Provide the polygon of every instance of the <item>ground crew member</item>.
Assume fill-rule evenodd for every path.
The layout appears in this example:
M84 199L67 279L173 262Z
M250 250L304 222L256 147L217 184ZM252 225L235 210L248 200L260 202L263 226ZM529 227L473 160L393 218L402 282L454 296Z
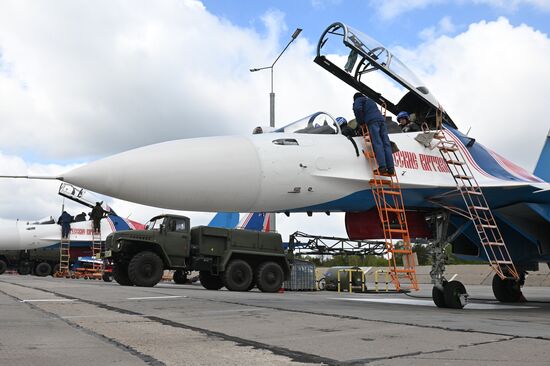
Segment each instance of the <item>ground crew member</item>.
M420 127L415 123L410 120L410 118L409 113L405 111L400 111L397 116L397 120L399 124L402 131L403 132L416 132L420 131Z
M366 125L368 128L373 148L379 169L375 173L382 175L393 175L395 172L391 144L388 135L387 128L384 117L373 100L368 98L360 93L355 93L354 98L353 109L358 126Z
M100 220L104 217L106 212L102 207L100 202L96 202L96 204L93 208L90 214L90 218L92 219L93 223L93 227L94 231L99 232L100 230Z
M57 224L61 225L61 234L62 238L67 238L69 237L70 229L70 225L73 220L73 217L65 211L64 211L58 219Z

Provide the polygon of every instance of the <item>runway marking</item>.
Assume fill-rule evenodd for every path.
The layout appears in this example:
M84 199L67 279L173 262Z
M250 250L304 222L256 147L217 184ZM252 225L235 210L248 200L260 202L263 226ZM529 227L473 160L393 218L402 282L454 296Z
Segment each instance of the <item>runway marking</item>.
M26 300L22 300L20 301L24 303L27 302L69 302L78 301L75 299L30 299Z
M139 297L127 298L127 300L141 300L158 299L165 299L180 298L187 297L185 296L158 296L154 297Z
M432 300L409 299L391 298L329 298L333 300L366 302L395 304L421 306L436 307ZM495 310L499 309L503 310L508 309L529 309L536 308L535 306L514 305L492 304L474 303L468 303L465 308L466 309L488 310L495 309Z

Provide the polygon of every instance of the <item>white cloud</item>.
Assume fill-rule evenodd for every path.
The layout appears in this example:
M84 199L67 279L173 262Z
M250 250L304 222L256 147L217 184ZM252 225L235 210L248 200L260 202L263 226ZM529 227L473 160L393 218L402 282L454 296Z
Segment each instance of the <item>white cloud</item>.
M425 40L429 40L433 39L442 35L454 33L456 31L456 27L452 20L450 16L445 16L438 22L437 26L428 27L419 32L419 37Z
M446 36L442 36L420 45L417 49L402 53L405 63L421 71L421 77L450 114L459 127L464 131L472 126L471 135L481 142L522 166L531 170L534 166L550 124L549 120L545 118L547 98L550 93L550 70L547 66L547 61L550 57L550 39L544 34L526 25L514 27L504 17L492 22L482 22L470 25L469 29L453 38Z

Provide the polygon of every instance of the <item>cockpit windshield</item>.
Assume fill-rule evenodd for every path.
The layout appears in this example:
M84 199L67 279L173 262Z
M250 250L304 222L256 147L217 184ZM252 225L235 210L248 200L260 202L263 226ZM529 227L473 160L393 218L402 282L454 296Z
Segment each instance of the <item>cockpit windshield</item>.
M51 216L47 216L49 217L46 217L31 223L27 223L29 224L34 225L41 225L54 224L55 222L54 218Z
M318 112L311 115L307 116L278 129L273 131L275 133L291 133L314 134L337 134L341 132L338 124L332 116L324 112Z

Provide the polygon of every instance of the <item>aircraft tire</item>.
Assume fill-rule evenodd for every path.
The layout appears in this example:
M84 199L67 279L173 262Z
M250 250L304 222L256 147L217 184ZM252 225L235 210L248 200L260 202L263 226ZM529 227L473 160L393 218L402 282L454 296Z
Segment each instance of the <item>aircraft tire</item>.
M113 277L114 279L119 285L124 286L133 286L133 282L129 279L128 274L128 266L127 264L119 263L115 263L113 266Z
M434 286L432 290L432 298L435 305L439 308L447 308L447 306L445 302L444 291L435 286Z
M284 278L284 273L280 265L272 261L268 261L261 264L258 268L256 274L256 281L258 289L263 292L267 292L272 293L277 292L281 288Z
M495 298L501 302L510 303L519 302L523 297L521 290L520 282L516 281L512 279L506 279L502 280L497 274L495 274L492 283L492 287Z
M135 286L144 287L154 287L162 278L164 267L162 259L155 253L148 251L144 251L136 254L132 257L128 266L128 276L130 280Z
M18 274L23 275L29 275L31 272L32 271L30 263L25 261L20 263L17 270Z
M52 269L51 265L49 263L45 262L40 262L40 263L36 265L34 272L36 276L43 277L47 276L51 273Z
M7 269L7 264L4 260L0 259L0 275L4 273Z
M232 259L227 265L224 273L223 274L223 281L226 288L231 291L248 291L250 285L253 281L253 271L251 267L245 260L239 259Z
M201 284L205 289L212 290L217 290L221 289L224 285L223 282L219 276L212 275L209 271L200 271L199 274L199 279L201 283Z
M176 270L173 275L173 281L177 284L183 284L187 283L187 275L184 271L180 270Z
M466 295L466 290L464 286L461 282L457 281L451 281L446 284L444 288L444 298L446 307L454 309L463 309L464 305L461 300L461 295Z

